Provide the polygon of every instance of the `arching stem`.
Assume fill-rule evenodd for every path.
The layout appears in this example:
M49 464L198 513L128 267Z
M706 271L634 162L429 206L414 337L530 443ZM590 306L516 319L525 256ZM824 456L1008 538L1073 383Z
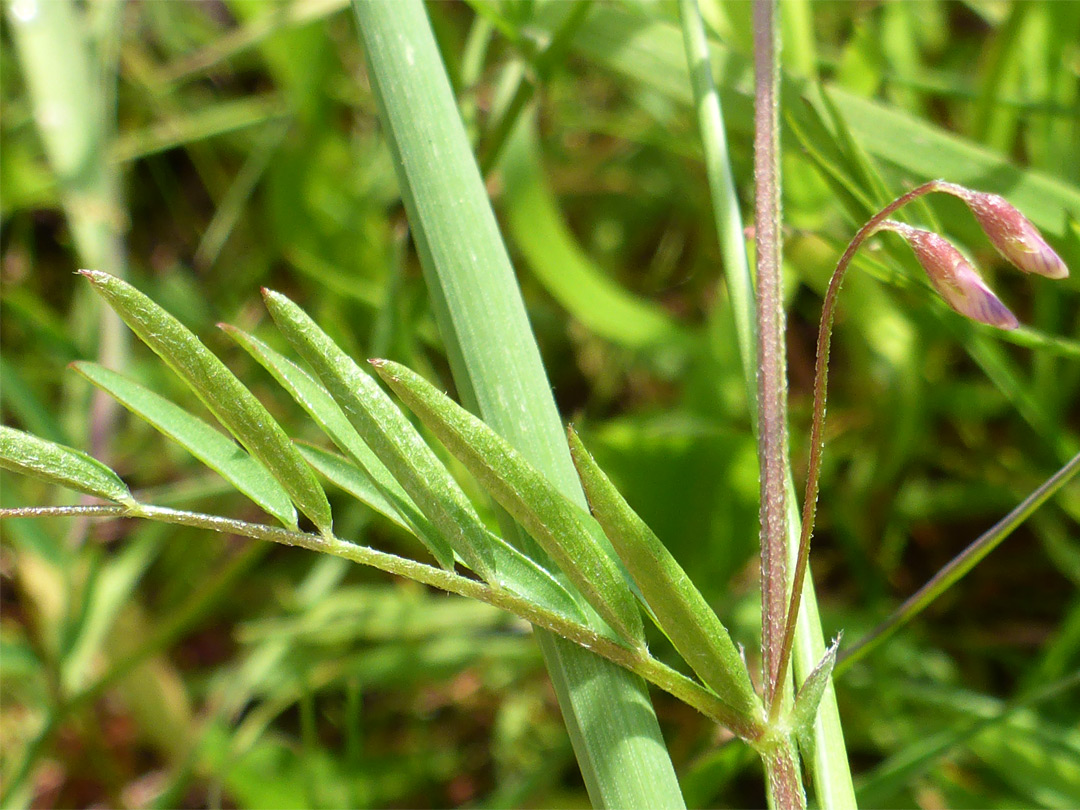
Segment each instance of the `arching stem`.
M875 215L859 229L838 262L824 298L817 342L814 391L808 471L803 504L800 540L792 580L792 587L776 669L776 676L770 688L770 718L776 720L781 704L781 685L790 660L815 518L820 480L821 459L824 446L823 436L827 391L828 365L836 302L843 280L855 254L865 241L880 229L883 223L897 210L917 198L936 191L949 191L950 184L940 180L933 180L917 187L899 197Z

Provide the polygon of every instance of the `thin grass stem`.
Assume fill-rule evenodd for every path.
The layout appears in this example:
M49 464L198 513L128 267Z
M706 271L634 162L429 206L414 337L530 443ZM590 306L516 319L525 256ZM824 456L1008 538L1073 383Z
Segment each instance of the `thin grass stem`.
M852 647L842 652L834 670L834 676L838 676L878 647L964 576L1003 541L1022 523L1042 505L1080 472L1080 454L1078 454L1036 489L1001 520L975 540L898 608L880 625Z
M751 421L756 430L757 424L756 400L749 394L755 390L757 330L754 318L754 291L746 249L743 224L733 178L720 98L715 85L704 26L697 0L680 0L679 10L684 43L701 136L715 223L727 288L734 320L739 353L743 369ZM710 324L714 331L717 325Z

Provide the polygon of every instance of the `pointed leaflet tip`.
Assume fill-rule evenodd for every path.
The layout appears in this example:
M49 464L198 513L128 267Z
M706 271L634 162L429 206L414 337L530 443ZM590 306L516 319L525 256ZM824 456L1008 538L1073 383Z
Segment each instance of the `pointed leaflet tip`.
M42 439L11 427L0 425L0 468L6 469L104 499L112 501L131 507L138 507L127 486L114 471L87 454L72 448Z
M209 424L134 381L94 363L79 362L72 365L73 370L170 439L186 449L196 458L227 480L270 515L278 519L286 528L297 530L297 513L287 492L265 467L251 455L238 451L234 441Z
M819 706L835 665L839 644L842 637L841 633L836 637L819 662L809 674L798 691L792 710L792 718L795 733L804 747L813 741L812 729L818 712Z
M181 322L127 282L108 274L85 272L95 289L128 326L185 382L221 423L251 454L261 461L287 492L295 505L311 519L322 535L329 535L332 530L332 513L325 494L314 473L293 445L285 432L258 400L208 348Z
M567 431L572 457L592 512L653 611L658 624L693 670L736 713L731 728L742 735L753 727L760 705L744 663L727 630L670 552L630 506L595 461L571 425Z
M354 429L387 469L423 514L438 531L445 541L429 546L444 567L453 571L455 550L474 572L488 583L497 581L497 572L486 529L467 497L439 459L382 387L348 355L299 307L283 295L271 293L266 296L267 307L282 333L308 363Z

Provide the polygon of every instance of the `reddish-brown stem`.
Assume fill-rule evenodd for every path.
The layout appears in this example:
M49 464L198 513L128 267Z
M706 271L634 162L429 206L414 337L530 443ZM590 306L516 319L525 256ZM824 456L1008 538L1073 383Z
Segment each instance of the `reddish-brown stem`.
M798 756L792 740L783 740L761 754L765 765L767 788L769 796L769 806L778 810L798 810L806 807L806 798L800 775Z
M899 197L880 211L859 229L838 262L824 298L817 342L814 393L807 479L802 510L801 533L792 581L792 587L776 669L776 678L770 693L770 718L775 719L779 714L782 690L778 688L790 660L808 560L810 542L814 526L819 488L821 460L824 445L823 436L827 390L828 364L836 302L844 277L854 255L864 242L879 229L892 213L915 199L935 191L950 191L950 185L938 179L921 185Z
M763 679L767 690L775 688L780 639L782 635L787 581L787 504L786 481L787 446L784 323L780 276L780 212L778 146L778 83L775 0L758 0L754 7L755 102L755 236L757 259L758 387L757 395L759 416L758 451L760 474L760 511Z

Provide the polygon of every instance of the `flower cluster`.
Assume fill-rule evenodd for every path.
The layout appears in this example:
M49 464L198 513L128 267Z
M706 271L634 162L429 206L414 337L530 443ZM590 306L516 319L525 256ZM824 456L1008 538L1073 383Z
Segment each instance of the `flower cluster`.
M952 308L965 317L1003 329L1015 329L1020 323L989 288L974 268L950 242L940 235L891 220L886 220L878 226L878 230L889 230L902 236L912 248L935 288ZM1035 226L1000 195L973 191L951 183L937 182L932 189L956 195L966 203L990 240L1002 255L1022 271L1059 279L1068 277L1068 269L1063 261L1047 243Z

